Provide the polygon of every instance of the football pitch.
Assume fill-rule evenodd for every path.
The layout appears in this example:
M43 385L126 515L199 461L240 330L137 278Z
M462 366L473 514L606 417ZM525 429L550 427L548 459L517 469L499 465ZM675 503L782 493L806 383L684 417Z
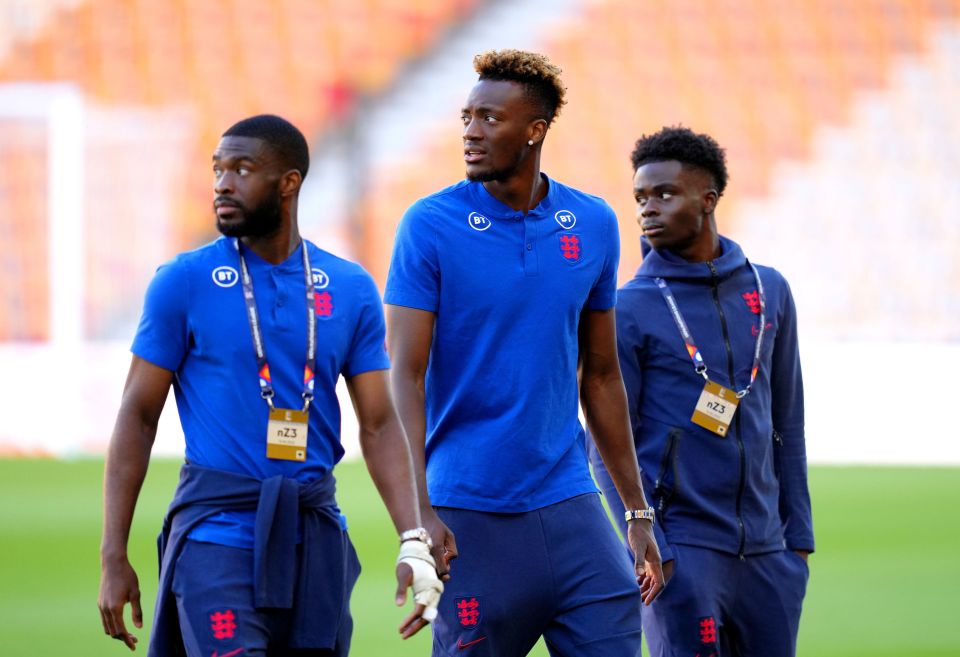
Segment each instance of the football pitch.
M952 656L960 655L960 625L957 621L960 591L960 468L861 468L812 467L810 479L818 550L811 558L811 576L801 627L799 654L805 657ZM98 548L101 517L101 461L0 460L0 657L63 655L94 657L129 654L125 647L103 635L96 605L99 570ZM362 463L347 463L338 467L339 495L364 569L351 603L356 626L351 654L357 657L427 656L431 650L429 632L403 643L395 632L403 613L393 606L393 561L396 555L396 538ZM178 463L160 460L152 463L132 530L131 559L140 576L145 617L152 615L157 576L154 538L177 478ZM149 626L136 632L141 642L135 654L145 654ZM532 655L543 657L548 654L541 644Z

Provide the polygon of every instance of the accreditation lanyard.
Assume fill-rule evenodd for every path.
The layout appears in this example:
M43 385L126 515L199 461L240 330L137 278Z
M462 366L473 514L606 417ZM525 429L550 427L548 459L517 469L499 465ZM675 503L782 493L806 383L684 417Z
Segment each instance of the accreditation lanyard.
M274 407L273 398L274 392L261 329L261 325L255 300L253 284L242 250L239 239L235 239L234 243L239 257L241 272L241 279L248 320L256 354L261 394L272 411ZM314 396L314 376L316 361L316 333L314 288L312 278L312 274L306 241L301 240L306 291L307 309L307 350L304 370L302 399L304 403L302 413L307 411Z
M695 423L708 429L721 436L726 436L729 426L740 400L749 393L756 379L759 369L761 352L766 324L765 297L762 282L757 269L752 263L748 263L755 277L759 301L759 326L749 382L745 388L735 392L709 380L706 364L700 352L678 306L676 299L663 278L657 277L655 281L663 297L683 339L688 353L698 374L702 375L706 383L691 419Z
M708 380L707 367L679 308L676 300L664 279L659 277L655 280L664 298L674 320L685 343L686 349L693 362L696 372ZM747 386L735 394L738 399L747 395L756 379L761 361L761 351L766 327L765 297L762 282L757 269L752 263L748 263L755 277L759 300L759 325L750 380Z
M684 320L676 299L668 286L666 281L661 278L656 278L657 285L676 323L696 372L709 381L707 374L707 365L700 354L700 350L695 342L689 328ZM763 283L760 279L760 273L753 264L748 262L757 282L757 295L760 299L760 327L757 331L757 344L753 351L753 366L750 371L750 381L744 389L737 392L737 400L745 397L757 379L757 373L760 369L760 351L763 346L763 336L766 331L767 319L767 308L766 297L763 292Z

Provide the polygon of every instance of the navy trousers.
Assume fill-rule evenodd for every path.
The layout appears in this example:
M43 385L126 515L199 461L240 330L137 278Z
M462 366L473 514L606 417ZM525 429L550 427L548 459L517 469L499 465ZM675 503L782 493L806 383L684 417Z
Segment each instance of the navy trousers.
M633 657L641 654L640 594L632 566L596 494L586 494L527 513L499 514L440 507L437 513L455 534L460 555L452 564L452 578L445 586L434 628L433 657L523 657L543 635L552 657Z
M253 581L254 558L252 550L187 540L176 564L172 585L186 657L345 657L349 652L352 622L348 608L340 619L316 618L316 623L339 623L336 644L332 650L297 650L286 647L294 617L294 609L255 609ZM359 564L351 545L346 566L350 576L354 581L359 572Z
M643 626L651 657L794 657L802 604L810 571L801 556L789 550L745 557L742 561L738 556L700 547L672 544L676 557L673 575L664 590L650 606L643 609Z

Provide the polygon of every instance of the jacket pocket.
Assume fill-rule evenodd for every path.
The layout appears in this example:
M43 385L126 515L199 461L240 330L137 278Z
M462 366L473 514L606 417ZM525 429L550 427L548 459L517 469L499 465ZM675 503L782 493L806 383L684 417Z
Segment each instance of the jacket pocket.
M778 480L779 480L781 472L781 465L780 461L781 457L781 453L783 446L783 436L775 429L772 430L773 450L773 460L774 472Z
M677 469L677 459L681 434L681 428L670 428L662 455L652 495L657 504L658 517L662 523L667 508L672 500L679 491L680 485Z

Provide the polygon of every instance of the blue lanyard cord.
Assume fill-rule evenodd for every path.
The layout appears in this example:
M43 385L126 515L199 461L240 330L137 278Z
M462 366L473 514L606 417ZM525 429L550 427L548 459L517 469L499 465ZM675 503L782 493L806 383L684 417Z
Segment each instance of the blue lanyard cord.
M259 316L256 305L253 284L242 250L239 239L235 239L234 243L240 262L242 290L246 307L246 315L250 329L257 362L257 368L262 396L270 408L274 408L273 399L275 393L272 384L272 379L265 351ZM307 345L306 362L304 370L303 410L307 411L314 396L314 376L316 364L316 349L315 294L310 263L306 241L301 239L306 291L307 309Z
M689 356L693 362L696 372L708 380L707 367L680 310L676 299L663 278L657 277L655 281L679 330ZM756 282L760 308L759 317L759 326L749 384L743 389L736 393L737 398L742 398L749 393L756 379L760 366L762 346L765 332L766 320L765 294L759 272L752 263L748 263L754 275Z

